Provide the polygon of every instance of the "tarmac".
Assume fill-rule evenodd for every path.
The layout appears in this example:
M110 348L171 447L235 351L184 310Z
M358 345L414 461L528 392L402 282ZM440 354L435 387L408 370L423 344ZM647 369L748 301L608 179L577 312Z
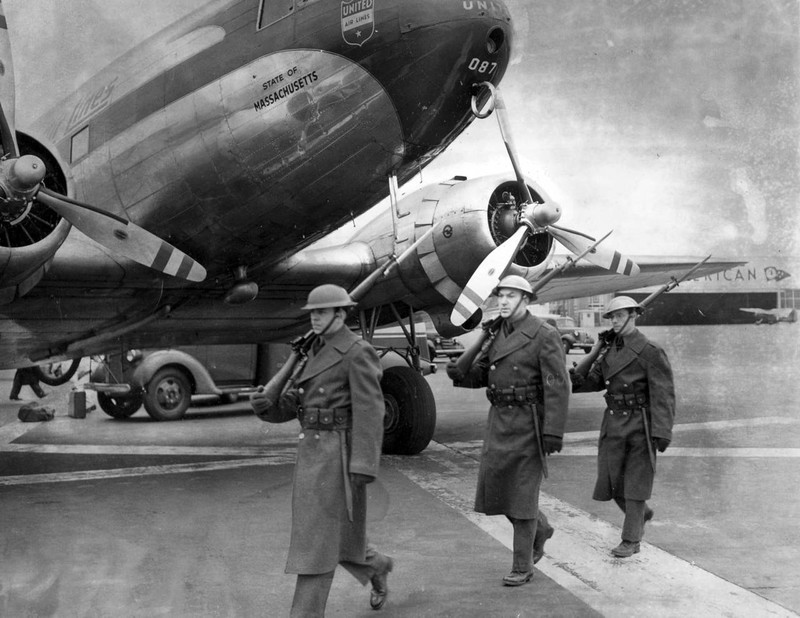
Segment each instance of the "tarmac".
M511 527L502 517L485 517L471 511L486 407L483 392L452 388L442 370L429 378L437 400L439 418L435 439L422 454L411 457L384 456L379 480L369 486L370 540L395 559L387 604L378 614L369 608L367 591L342 569L337 569L326 616L797 616L800 609L800 546L796 523L800 517L800 419L796 407L798 389L792 367L798 351L770 352L770 366L755 354L734 364L717 342L713 361L689 356L679 332L672 330L669 350L679 386L679 410L673 444L659 459L653 500L655 518L648 524L641 553L627 559L614 558L608 550L618 543L622 516L613 504L592 501L601 400L599 394L573 395L564 450L549 459L550 477L544 482L540 503L556 529L531 583L515 589L502 586L501 579L511 567ZM21 402L0 401L0 616L288 616L295 578L283 573L288 545L296 421L274 426L255 419L246 403L192 408L183 422L155 423L142 410L126 421L112 419L96 408L81 419L67 416L68 394L80 381L45 389L50 393L42 402L56 409L54 421L22 424L16 417ZM745 337L778 337L778 331L753 331L738 327L730 355ZM748 363L757 363L769 378L770 391L761 391ZM13 372L0 372L0 393L7 397ZM687 333L696 351L699 330Z

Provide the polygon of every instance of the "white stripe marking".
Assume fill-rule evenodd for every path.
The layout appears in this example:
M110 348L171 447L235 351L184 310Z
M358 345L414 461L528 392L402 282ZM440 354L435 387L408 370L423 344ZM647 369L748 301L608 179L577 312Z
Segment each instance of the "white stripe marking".
M605 615L770 616L798 616L784 608L643 541L641 553L625 560L614 558L609 550L619 542L620 529L602 521L585 512L542 492L539 502L558 532L548 544L545 558L536 565L540 571ZM513 534L511 525L502 517L486 517L471 510L476 478L477 462L434 443L412 462L403 458L387 458L389 463L421 487L439 498L511 550ZM429 466L420 465L420 457L435 463L436 473L426 474L419 471Z
M721 430L735 428L744 428L775 425L790 425L800 423L800 419L772 416L766 417L743 419L737 419L678 424L673 427L673 433L684 433L697 430ZM564 439L564 443L572 443L591 440L596 441L599 436L599 431L593 430L594 431L572 432L565 434Z
M707 457L730 458L800 458L800 448L786 448L724 447L718 448L696 447L676 447L670 446L665 452L656 454L658 458L667 457L691 457L698 458ZM562 452L553 456L555 457L574 456L578 457L589 456L597 456L597 445L567 445ZM474 441L448 443L449 447L463 454L476 458L480 456L482 441L476 440Z
M0 477L0 486L35 484L61 482L90 481L151 475L157 475L181 473L193 473L220 470L226 470L244 467L257 466L290 465L296 461L293 453L291 457L279 456L229 461L223 461L128 468L104 470L92 470L61 473L23 475Z

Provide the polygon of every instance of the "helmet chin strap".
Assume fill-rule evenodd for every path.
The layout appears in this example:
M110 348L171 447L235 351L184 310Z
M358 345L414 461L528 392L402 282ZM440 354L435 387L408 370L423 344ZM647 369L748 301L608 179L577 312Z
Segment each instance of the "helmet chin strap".
M337 314L338 308L336 308L335 310L334 308L334 313L332 318L327 324L323 330L318 334L318 336L322 336L329 330L333 323L337 318Z

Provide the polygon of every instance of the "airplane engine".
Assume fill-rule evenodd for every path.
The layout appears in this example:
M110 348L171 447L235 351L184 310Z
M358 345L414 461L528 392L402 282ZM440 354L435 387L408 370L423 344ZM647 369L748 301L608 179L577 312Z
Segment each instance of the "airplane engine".
M18 168L2 169L0 188L4 197L0 197L0 304L6 304L30 291L39 281L47 269L52 258L65 240L71 227L69 223L51 209L25 195L12 193L5 185L13 186L25 172ZM66 194L66 179L57 161L44 146L29 136L19 133L18 140L21 155L34 155L43 161L47 170L43 184L49 188ZM2 161L0 166L8 162Z
M418 248L415 254L399 265L399 278L418 303L427 307L442 306L448 314L473 272L488 254L512 235L519 226L522 212L517 180L504 175L484 177L470 180L460 176L420 190L400 200L397 206L397 238L413 241L435 225L437 229ZM535 278L546 266L553 249L553 238L542 231L531 233L516 255L511 270L530 279ZM543 191L534 186L529 186L536 205L534 211L549 208L549 199ZM365 238L376 238L368 228L358 237Z

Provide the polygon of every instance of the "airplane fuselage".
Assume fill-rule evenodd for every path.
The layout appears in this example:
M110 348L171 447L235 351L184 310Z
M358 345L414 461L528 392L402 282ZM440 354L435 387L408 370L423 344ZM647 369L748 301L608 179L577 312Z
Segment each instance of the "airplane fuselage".
M252 271L312 242L352 217L361 214L388 193L387 174L396 173L401 184L440 153L470 122L471 85L483 81L499 82L507 66L511 39L510 17L502 2L394 0L296 2L291 12L256 0L216 0L123 56L45 116L34 132L54 144L77 198L126 217L172 242L205 266L212 280L230 277L234 268L243 264Z

